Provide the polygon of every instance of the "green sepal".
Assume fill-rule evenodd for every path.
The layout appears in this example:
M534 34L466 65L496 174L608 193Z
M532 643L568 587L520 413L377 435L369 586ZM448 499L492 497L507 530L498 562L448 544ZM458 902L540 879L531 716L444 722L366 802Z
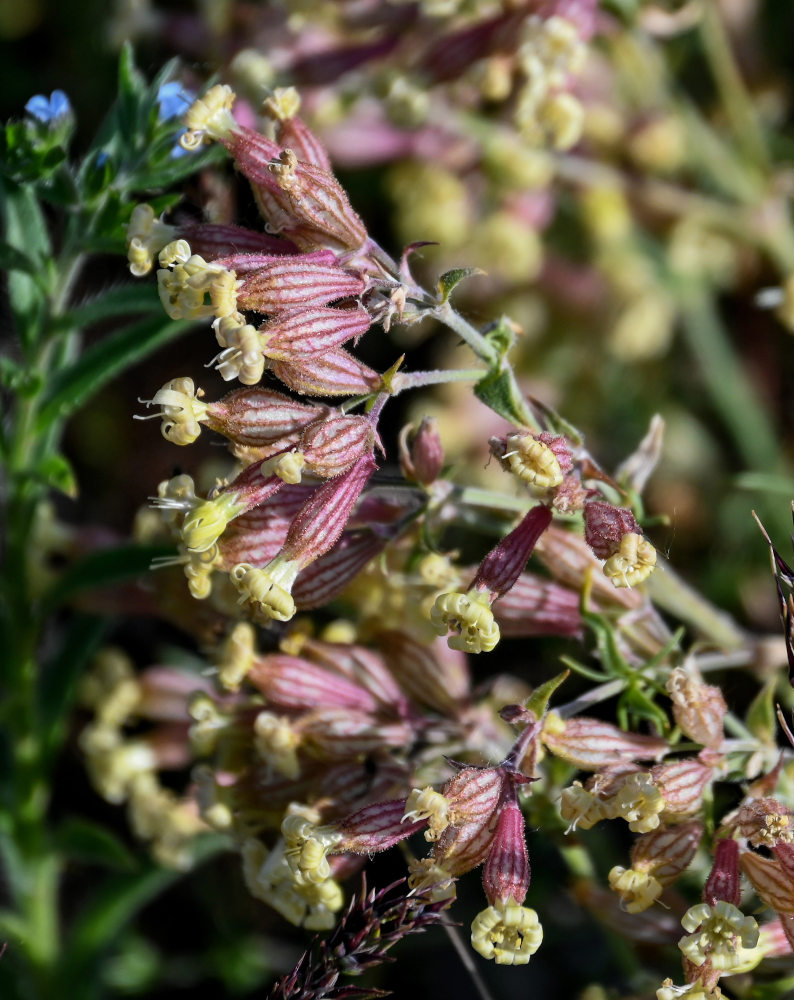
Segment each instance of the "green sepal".
M552 695L570 675L570 670L566 669L541 685L534 689L530 698L526 701L525 706L529 711L533 712L536 718L540 719L545 713Z
M453 269L442 274L439 278L437 284L437 289L441 303L446 303L455 287L467 278L477 274L481 275L486 273L481 269L476 267L464 267Z
M117 836L106 827L81 817L69 816L55 829L54 844L56 850L67 859L83 862L121 871L133 871L139 867L139 861Z
M49 393L40 410L37 426L39 432L44 431L56 421L64 419L80 407L123 370L185 333L193 324L188 321L174 321L166 317L157 316L145 319L107 337L84 352L72 366L54 377Z
M777 724L775 705L775 691L777 684L777 677L770 677L756 695L748 708L745 719L745 723L754 736L767 745L773 746L776 742Z
M48 486L61 492L71 499L76 499L79 493L77 478L70 462L61 453L54 453L44 457L35 470L36 477Z

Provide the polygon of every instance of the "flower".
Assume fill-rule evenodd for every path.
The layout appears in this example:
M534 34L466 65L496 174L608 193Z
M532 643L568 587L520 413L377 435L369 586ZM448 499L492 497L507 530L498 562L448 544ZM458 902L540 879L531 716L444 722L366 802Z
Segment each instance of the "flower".
M471 934L471 946L484 958L494 960L496 964L509 965L525 965L542 944L543 932L536 912L532 909L520 906L511 898L505 903L490 906L478 914L472 923Z
M692 907L686 912L681 922L685 930L693 932L679 940L679 947L687 959L699 967L709 960L712 968L727 972L738 970L748 958L747 952L757 945L759 933L758 925L754 918L745 916L735 905L719 899L713 906L703 903Z
M24 106L29 115L41 124L53 126L58 125L72 115L72 108L68 97L64 91L57 89L51 93L49 98L41 94L33 96Z

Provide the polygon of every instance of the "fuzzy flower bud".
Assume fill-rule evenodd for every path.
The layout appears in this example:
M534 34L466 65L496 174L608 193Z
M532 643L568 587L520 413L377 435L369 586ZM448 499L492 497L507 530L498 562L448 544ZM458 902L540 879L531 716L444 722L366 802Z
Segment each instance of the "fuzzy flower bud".
M483 885L487 899L494 906L505 905L511 900L519 904L523 903L530 885L530 868L525 839L525 827L524 818L515 796L515 792L511 789L511 795L500 809L495 836L483 869Z
M513 900L509 901L490 907L478 914L472 924L471 933L471 946L483 957L501 965L524 965L539 948L544 935L536 911L521 906Z
M411 424L404 426L399 436L400 462L403 473L407 479L425 486L432 484L439 476L443 467L444 453L436 422L433 418L425 417L415 433Z
M366 289L366 281L359 272L345 268L333 262L327 262L324 254L316 258L314 254L274 256L268 263L244 276L237 293L237 302L240 308L265 313L276 313L303 308L323 307L336 300L358 296Z
M564 720L553 710L546 715L541 736L542 742L554 755L573 763L583 769L595 771L622 762L660 758L667 750L667 743L663 738L625 732L617 727L605 722L584 716Z
M325 396L364 395L372 393L382 388L382 379L378 373L361 362L342 347L335 347L320 355L297 357L290 361L270 360L269 367L274 375L290 388L303 395Z
M739 862L739 845L735 840L729 838L718 841L715 848L715 857L713 866L704 886L703 900L712 907L721 900L738 907L741 893Z

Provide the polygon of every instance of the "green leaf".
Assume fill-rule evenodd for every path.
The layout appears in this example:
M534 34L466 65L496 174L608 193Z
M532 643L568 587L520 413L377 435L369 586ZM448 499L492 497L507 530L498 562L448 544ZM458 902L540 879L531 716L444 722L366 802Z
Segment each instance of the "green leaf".
M546 711L551 697L559 686L567 679L570 674L570 670L565 670L558 674L554 677L534 689L530 697L527 701L525 707L529 710L533 712L537 719L540 719Z
M95 967L105 951L143 907L183 876L182 872L159 867L147 861L141 871L130 875L119 875L106 879L92 900L75 919L72 932L64 947L65 958L61 972L63 982L79 981L83 976L93 976L96 971ZM194 862L199 863L216 854L228 844L223 837L210 835L198 838L193 845Z
M139 861L115 834L103 826L81 817L72 816L66 818L55 831L55 848L67 858L118 870L132 871L139 867Z
M748 709L745 720L748 729L762 742L767 745L776 745L777 723L775 708L775 693L777 677L770 677L754 698Z
M174 546L138 545L127 545L90 553L78 562L68 568L43 598L43 607L47 613L64 604L79 593L125 581L146 574L155 560L176 554Z
M142 170L131 175L127 184L128 190L149 191L171 186L208 166L218 164L229 157L222 145L213 145L205 150L179 157L171 157L170 150L166 159L154 165L149 164ZM173 139L176 141L176 132Z
M529 397L528 401L530 406L544 430L552 434L565 436L573 445L580 445L584 442L583 436L579 430L563 418L551 407L541 402L533 397Z
M135 65L133 49L129 42L125 42L120 54L118 80L118 101L117 105L118 125L123 139L134 144L139 138L139 106L148 89L146 81Z
M24 349L28 351L39 337L46 311L46 295L40 280L41 273L46 275L51 263L51 248L46 222L31 185L18 185L7 179L0 178L0 204L2 208L4 237L8 246L24 255L32 262L35 275L22 270L12 270L7 278L8 299L16 320L18 332Z
M56 453L45 457L36 468L36 476L50 487L58 490L71 499L76 499L79 493L77 481L72 465L62 454Z
M150 283L140 283L138 284L125 284L104 292L96 298L83 303L68 312L64 318L64 325L81 329L108 317L132 315L139 313L161 312L162 306L155 286Z
M37 428L40 432L45 430L54 422L68 417L123 370L169 342L184 334L193 324L187 321L173 321L166 317L158 316L143 320L109 336L84 352L74 365L55 376L48 396L40 410Z
M518 427L534 426L535 422L528 411L510 370L498 370L487 375L478 381L473 390L476 397L495 412Z
M64 737L69 714L76 695L78 685L87 664L98 648L108 624L105 620L85 615L75 615L72 619L64 641L54 656L42 667L39 700L42 734L46 741L48 754L52 756L59 748Z
M456 268L446 272L439 277L437 284L437 289L442 303L446 303L455 287L469 276L486 274L481 268L473 267L464 267L462 268Z
M0 240L0 269L8 271L20 271L29 274L35 274L37 270L37 266L31 258L20 250L4 241Z

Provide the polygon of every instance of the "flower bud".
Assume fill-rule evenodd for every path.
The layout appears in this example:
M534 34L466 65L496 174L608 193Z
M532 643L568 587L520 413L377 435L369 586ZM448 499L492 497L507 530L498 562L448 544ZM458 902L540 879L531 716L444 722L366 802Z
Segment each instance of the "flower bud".
M406 799L396 799L366 806L335 825L341 836L338 849L363 854L370 854L386 850L422 829L425 825L425 819L418 819L405 822Z
M618 552L623 536L632 533L641 535L641 529L630 509L615 506L605 501L592 500L587 502L584 509L585 529L585 540L595 554L600 559L605 560Z
M579 717L563 720L555 711L547 713L541 736L542 741L548 750L556 756L575 764L585 770L597 770L622 761L658 759L668 750L667 743L663 738L625 732L609 723L586 717Z
M302 611L322 607L340 594L364 568L369 562L382 552L388 540L366 531L349 532L345 531L330 551L301 571L293 587L292 594L297 607Z
M529 637L545 635L580 637L582 632L580 605L581 599L578 592L531 573L522 573L509 591L494 602L492 609L503 636L520 637Z
M491 905L505 904L511 899L520 904L524 902L530 883L530 868L525 839L525 825L523 816L514 794L501 806L495 835L483 869L483 884L486 896Z
M744 851L740 857L740 867L763 902L783 915L794 915L794 882L791 877L791 873L783 868L778 858L765 858L751 851Z
M348 708L363 712L375 712L377 705L375 699L361 686L311 663L305 659L281 654L257 657L249 674L249 680L265 697L267 703L279 709L298 711L326 707Z
M412 425L406 425L402 430L399 437L400 463L404 476L410 481L429 487L439 476L443 467L444 453L435 418L425 417L414 434Z
M723 695L718 687L706 684L683 668L677 667L670 673L666 686L673 704L673 713L677 724L688 738L714 750L719 748L724 738L723 723L727 708Z
M259 330L264 356L277 360L290 361L296 356L321 354L353 338L357 339L369 329L371 322L369 314L363 306L358 305L352 308L340 308L320 306L292 311L280 315L275 319L262 325Z
M359 458L371 454L375 437L375 432L371 419L357 415L329 415L323 420L318 421L308 427L303 433L300 440L300 450L309 469L316 475L326 478L331 478L342 473L352 466Z
M391 671L402 688L412 700L420 702L448 716L455 716L468 701L470 696L470 677L465 657L458 652L449 650L446 646L437 642L429 646L420 642L406 632L379 632L378 641Z
M334 264L314 263L306 254L278 258L243 277L237 295L237 302L240 308L265 313L276 313L303 308L323 306L338 299L356 297L366 289L366 281L360 273Z
M491 550L482 561L472 584L472 589L489 592L491 602L509 591L522 572L538 540L551 523L552 517L551 510L542 503L531 509L516 527Z
M676 821L699 811L702 807L704 794L710 783L714 780L715 767L696 758L683 758L654 766L650 771L652 779L664 798L665 803L664 818L669 821Z
M289 362L273 360L269 366L273 373L287 386L300 394L317 396L364 395L372 393L382 388L382 380L379 374L355 358L343 348L336 347L321 355L300 358Z
M293 437L296 444L299 432L313 422L324 412L326 408L298 402L281 393L260 387L234 390L217 402L207 404L204 414L206 425L235 443L247 446L263 447Z
M716 842L714 863L704 886L703 895L704 902L712 906L721 900L738 907L741 894L739 863L739 844L731 838L724 838Z

